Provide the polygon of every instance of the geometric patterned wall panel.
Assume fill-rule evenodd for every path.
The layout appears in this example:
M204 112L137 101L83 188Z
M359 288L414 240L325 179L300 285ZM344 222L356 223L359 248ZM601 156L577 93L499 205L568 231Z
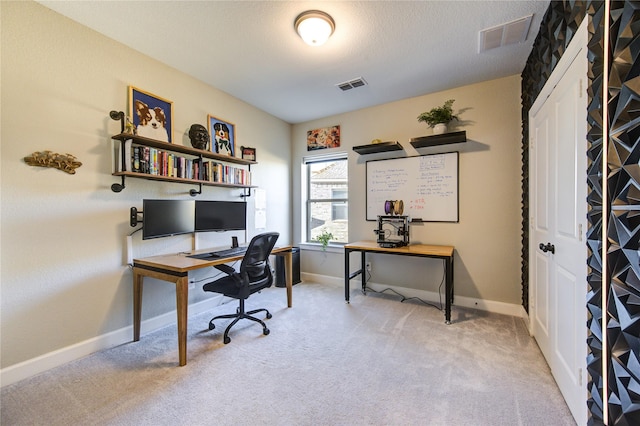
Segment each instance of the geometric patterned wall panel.
M608 106L609 122L607 161L608 166L607 181L608 200L607 261L609 283L606 316L607 346L608 398L608 424L631 424L640 425L640 2L611 2L610 25L610 56L609 78L607 85L609 100Z
M589 226L587 234L587 242L589 250L587 283L588 287L587 300L587 307L588 315L587 322L588 334L587 338L588 352L587 361L588 383L587 388L588 392L587 407L589 411L589 425L598 425L603 423L603 392L604 388L602 362L603 353L602 348L603 334L602 289L602 269L601 254L602 217L601 212L594 212L588 216Z
M609 424L640 424L640 283L638 279L640 266L638 242L640 238L639 212L627 211L612 212L608 231L610 243L607 257L611 280L609 291L607 314L607 345L610 356L608 364L608 394Z
M587 177L588 191L587 199L588 207L588 218L587 245L588 251L587 268L587 310L588 314L587 323L588 335L587 339L588 351L587 361L588 381L588 394L587 407L589 411L589 425L602 425L604 417L604 404L603 397L605 388L603 366L603 333L606 315L603 315L602 299L603 285L603 260L601 255L603 246L603 174L602 170L603 152L603 108L604 42L604 18L605 8L603 2L590 2L587 12L590 20L588 50L589 60L588 77L589 81L587 121L588 127L587 137L588 147L587 157L588 161Z

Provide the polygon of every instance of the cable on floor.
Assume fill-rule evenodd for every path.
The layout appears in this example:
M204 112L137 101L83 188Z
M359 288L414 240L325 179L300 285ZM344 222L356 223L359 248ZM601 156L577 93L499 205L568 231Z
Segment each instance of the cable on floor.
M418 297L407 297L403 295L394 289L390 288L386 288L382 290L378 291L373 289L366 285L364 291L369 291L373 293L382 294L388 291L394 293L401 298L400 303L412 300L416 300L427 306L430 306L440 310L441 311L443 310L442 295L442 287L444 283L445 279L445 272L444 268L445 264L445 260L443 258L443 274L438 288L439 302L439 306L434 303L429 302L422 299ZM367 279L368 282L371 276L369 272Z

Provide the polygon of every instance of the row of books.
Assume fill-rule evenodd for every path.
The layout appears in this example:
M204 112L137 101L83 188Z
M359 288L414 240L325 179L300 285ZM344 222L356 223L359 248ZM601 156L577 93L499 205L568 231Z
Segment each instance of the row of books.
M133 145L130 140L123 144L119 144L116 160L116 170L120 172L127 171L174 178L193 179L221 183L244 185L251 185L251 174L249 170L242 168L228 165L215 161L196 158L187 158L171 152L145 146ZM125 161L124 168L122 162L122 152L123 148Z
M199 159L195 167L201 166L201 175L200 179L203 180L213 182L234 184L251 186L251 173L245 169L228 165L213 161L203 161L201 165L199 164Z

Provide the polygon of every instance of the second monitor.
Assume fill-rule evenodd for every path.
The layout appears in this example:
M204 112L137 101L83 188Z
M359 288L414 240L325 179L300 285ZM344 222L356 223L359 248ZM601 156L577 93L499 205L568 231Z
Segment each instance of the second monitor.
M242 230L246 230L246 222L247 202L222 201L197 201L195 207L195 232Z

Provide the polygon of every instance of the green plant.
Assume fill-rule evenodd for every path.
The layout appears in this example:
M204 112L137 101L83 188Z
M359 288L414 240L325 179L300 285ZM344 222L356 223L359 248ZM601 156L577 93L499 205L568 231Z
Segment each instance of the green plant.
M316 238L317 241L321 242L323 251L327 249L326 248L330 240L334 238L333 234L325 230L319 235Z
M417 118L419 122L426 122L430 127L434 127L436 124L443 123L448 123L453 120L457 120L458 118L453 112L452 107L454 100L450 99L445 102L443 106L434 108L427 112L420 114Z

